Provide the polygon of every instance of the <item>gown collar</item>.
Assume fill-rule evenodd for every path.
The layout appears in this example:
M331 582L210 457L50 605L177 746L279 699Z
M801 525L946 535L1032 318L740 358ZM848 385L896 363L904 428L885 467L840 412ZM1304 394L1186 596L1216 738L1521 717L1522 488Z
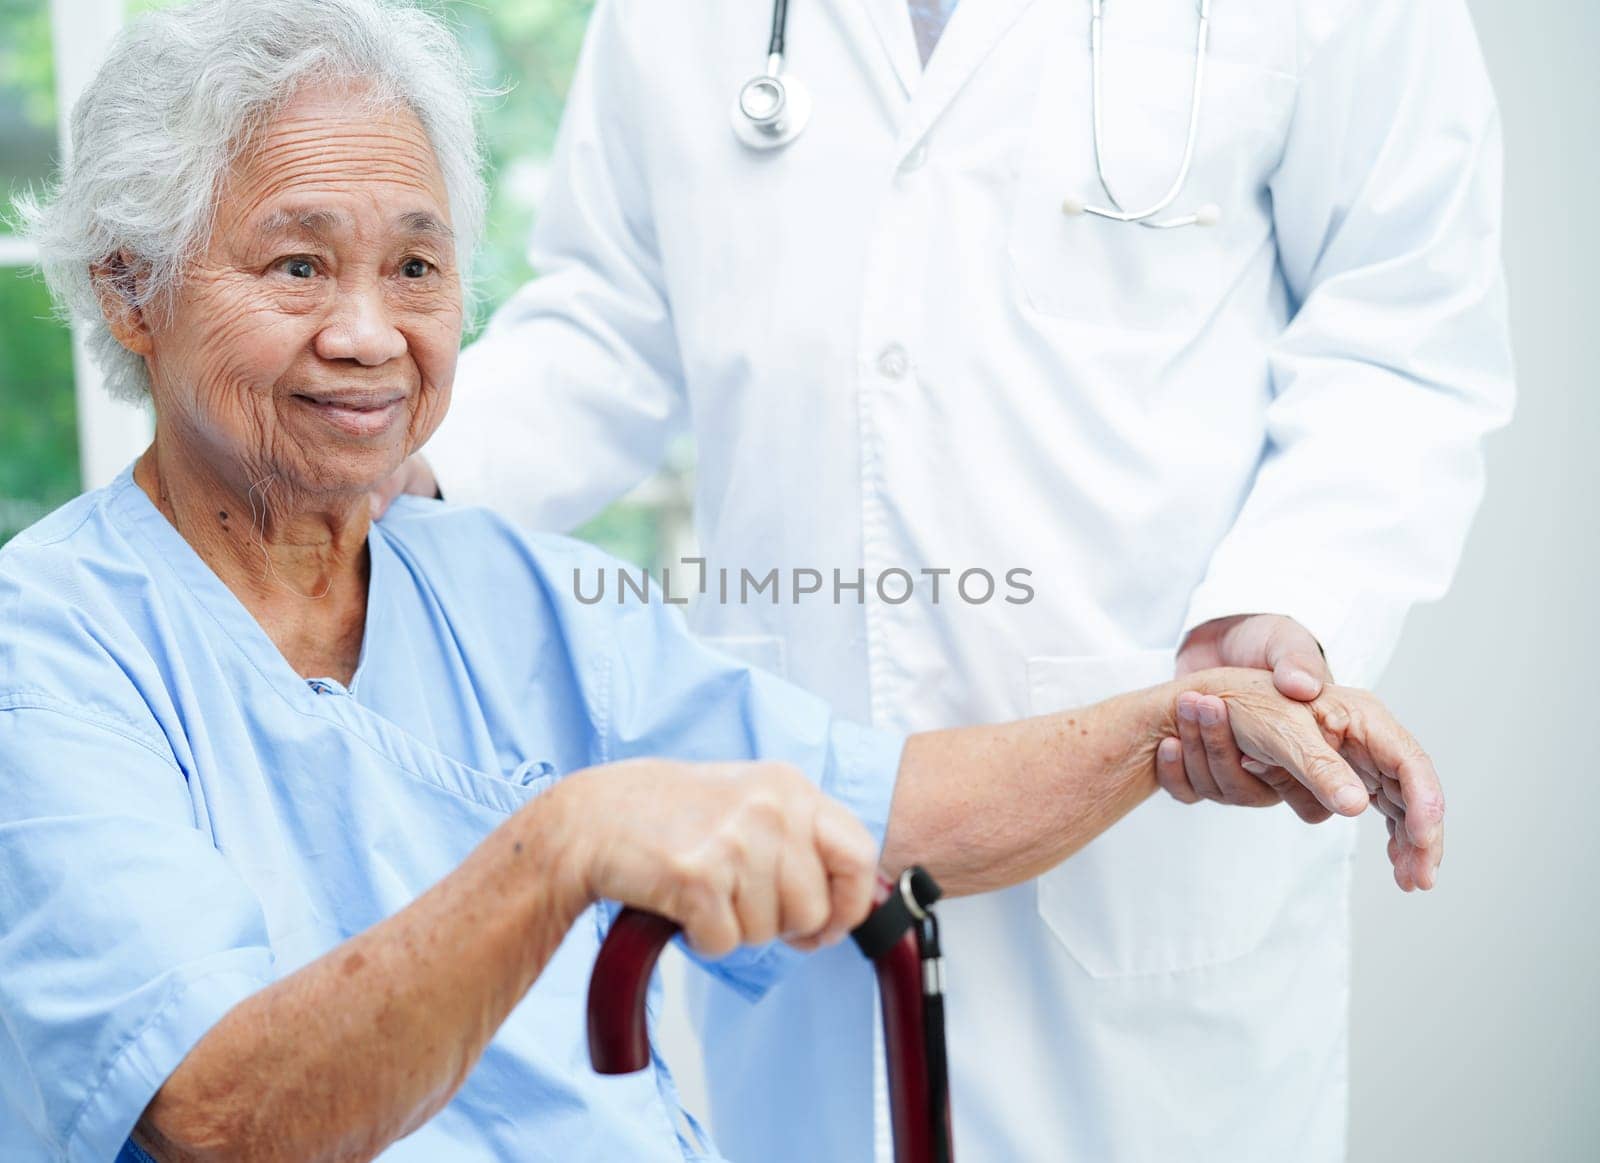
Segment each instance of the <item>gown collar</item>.
M124 528L130 529L154 551L150 559L176 577L223 632L272 684L299 697L316 694L313 683L323 683L352 694L358 691L376 641L386 620L383 609L390 577L396 566L393 547L377 522L373 522L368 533L369 570L368 591L362 642L357 666L348 689L329 678L307 678L297 673L262 626L138 485L130 463L108 487L110 508Z

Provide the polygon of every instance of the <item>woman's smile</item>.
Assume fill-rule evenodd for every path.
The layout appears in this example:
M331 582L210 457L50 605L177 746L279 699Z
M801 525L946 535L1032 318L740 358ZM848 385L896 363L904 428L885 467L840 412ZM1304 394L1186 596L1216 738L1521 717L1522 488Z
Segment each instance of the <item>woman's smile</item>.
M405 424L409 420L408 393L402 390L361 388L357 389L334 389L294 394L290 399L302 410L349 438L372 440L386 436L398 425Z

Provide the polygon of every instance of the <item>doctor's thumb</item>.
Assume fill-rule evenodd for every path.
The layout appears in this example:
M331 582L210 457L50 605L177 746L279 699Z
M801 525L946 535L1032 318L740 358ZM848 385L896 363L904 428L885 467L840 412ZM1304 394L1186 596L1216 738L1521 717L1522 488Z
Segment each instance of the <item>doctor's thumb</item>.
M1324 682L1325 665L1318 654L1295 650L1278 657L1273 663L1274 684L1278 691L1287 697L1306 702L1313 700L1321 693Z
M1284 696L1307 703L1319 696L1325 683L1331 682L1332 678L1320 645L1312 633L1292 618L1277 616L1265 622L1266 633L1262 648L1261 664L1272 671L1276 689Z

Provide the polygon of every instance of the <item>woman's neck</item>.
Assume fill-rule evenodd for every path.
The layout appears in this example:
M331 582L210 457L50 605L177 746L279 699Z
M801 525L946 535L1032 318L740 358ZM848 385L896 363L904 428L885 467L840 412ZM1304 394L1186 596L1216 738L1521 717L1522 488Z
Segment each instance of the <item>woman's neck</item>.
M367 547L370 513L366 496L331 502L297 497L274 477L233 479L211 468L204 458L171 448L158 437L135 466L134 479L196 552L253 615L296 671L306 677L331 677L348 684L359 659L366 614L369 565Z

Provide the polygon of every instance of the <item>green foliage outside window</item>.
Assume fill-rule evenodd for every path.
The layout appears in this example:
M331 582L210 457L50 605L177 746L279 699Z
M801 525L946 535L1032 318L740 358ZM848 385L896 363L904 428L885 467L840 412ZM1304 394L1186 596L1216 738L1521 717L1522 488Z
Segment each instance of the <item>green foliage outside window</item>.
M42 281L26 269L0 269L0 543L78 493L78 459L70 339L65 328L52 317L50 299Z
M54 316L45 285L28 267L0 267L0 543L78 492L78 462L70 335ZM0 0L0 187L0 210L8 209L11 196L47 177L54 165L56 112L48 6L35 0Z

